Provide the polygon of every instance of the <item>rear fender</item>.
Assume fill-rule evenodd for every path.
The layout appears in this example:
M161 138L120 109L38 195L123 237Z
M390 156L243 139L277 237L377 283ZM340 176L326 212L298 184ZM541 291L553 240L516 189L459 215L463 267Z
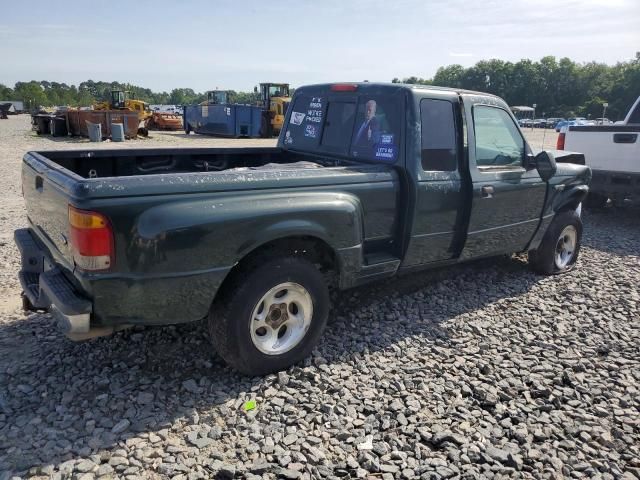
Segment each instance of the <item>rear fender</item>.
M130 245L133 249L127 259L132 269L139 256L135 245L144 246L145 250L164 253L153 255L154 261L143 267L158 273L163 271L169 273L207 270L213 267L232 267L249 253L264 244L287 237L300 236L316 237L327 243L338 255L340 251L362 245L363 238L362 206L356 196L338 192L288 192L280 193L241 195L173 202L150 208L140 216Z

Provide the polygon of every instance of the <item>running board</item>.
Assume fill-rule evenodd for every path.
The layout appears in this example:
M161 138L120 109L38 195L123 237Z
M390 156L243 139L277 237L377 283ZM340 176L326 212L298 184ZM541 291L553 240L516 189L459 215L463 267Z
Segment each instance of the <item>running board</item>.
M360 285L377 279L386 278L394 275L400 266L401 260L396 258L384 255L376 255L375 257L366 255L365 260L366 264L361 269L356 276L355 281L355 285Z

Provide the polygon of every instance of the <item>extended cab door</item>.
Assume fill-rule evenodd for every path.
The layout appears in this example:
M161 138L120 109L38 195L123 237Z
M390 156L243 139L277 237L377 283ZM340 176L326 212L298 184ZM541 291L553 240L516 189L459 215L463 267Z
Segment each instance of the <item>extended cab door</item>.
M465 218L467 193L462 186L469 183L462 180L467 166L463 161L464 155L462 115L458 94L454 92L430 92L425 97L421 98L416 112L420 119L420 127L419 151L413 151L409 154L415 158L414 162L407 162L408 168L415 168L413 174L416 179L415 206L412 212L411 231L408 245L402 267L412 267L427 263L451 259L459 255L464 237Z
M467 237L461 258L467 258L508 253L524 250L538 228L545 198L547 184L541 180L535 169L527 171L524 167L525 156L531 152L513 117L504 102L490 97L464 95L465 114L467 119L469 140L469 166L472 183L472 200Z

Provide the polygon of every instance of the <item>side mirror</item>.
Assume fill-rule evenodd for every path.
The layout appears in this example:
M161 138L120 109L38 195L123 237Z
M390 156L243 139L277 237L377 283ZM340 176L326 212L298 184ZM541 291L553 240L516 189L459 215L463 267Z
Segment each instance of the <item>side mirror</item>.
M550 180L555 174L557 170L557 167L554 155L550 152L542 151L535 156L535 165L538 172L542 180L546 182Z

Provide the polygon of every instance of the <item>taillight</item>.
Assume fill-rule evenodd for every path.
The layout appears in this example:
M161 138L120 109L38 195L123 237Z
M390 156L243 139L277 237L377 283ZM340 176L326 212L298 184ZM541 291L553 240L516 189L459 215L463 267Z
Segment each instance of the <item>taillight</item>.
M78 209L70 205L68 209L69 225L69 239L74 262L80 269L93 271L109 269L114 261L114 245L112 228L107 218L103 214Z
M357 84L333 84L331 87L331 91L338 92L355 92L357 89Z
M561 131L558 136L557 140L556 149L559 150L564 150L565 146L565 133Z

